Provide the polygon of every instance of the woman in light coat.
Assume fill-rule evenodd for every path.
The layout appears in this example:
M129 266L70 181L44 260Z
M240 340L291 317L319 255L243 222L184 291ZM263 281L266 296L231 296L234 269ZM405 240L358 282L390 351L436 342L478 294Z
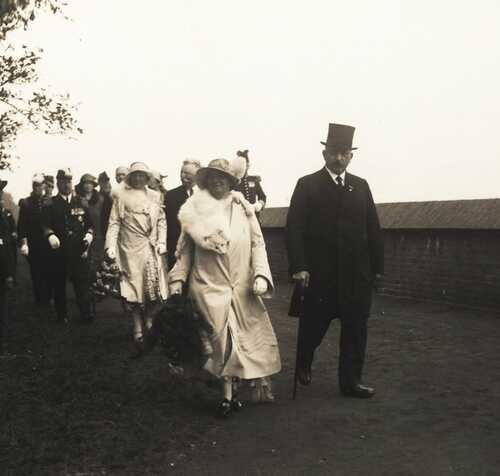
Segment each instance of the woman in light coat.
M114 197L105 244L106 252L109 258L116 259L122 275L120 286L120 292L125 304L126 311L133 319L133 336L139 352L144 351L144 331L151 328L154 316L159 312L163 301L167 298L168 292L166 269L162 255L166 253L166 223L161 194L147 187L150 179L150 170L144 163L136 162L131 165L122 192Z
M170 293L181 293L184 285L188 282L188 292L211 330L205 337L211 352L204 368L223 381L223 398L219 406L220 413L225 417L241 407L241 403L233 393L232 381L242 379L256 381L264 390L261 394L263 400L273 400L268 377L280 371L281 367L277 340L272 325L261 297L270 297L273 291L273 284L262 233L253 208L240 193L232 191L244 171L244 163L237 159L231 162L224 159L216 159L198 171L196 179L199 188L182 206L179 215L182 230L177 249L177 263L169 273Z

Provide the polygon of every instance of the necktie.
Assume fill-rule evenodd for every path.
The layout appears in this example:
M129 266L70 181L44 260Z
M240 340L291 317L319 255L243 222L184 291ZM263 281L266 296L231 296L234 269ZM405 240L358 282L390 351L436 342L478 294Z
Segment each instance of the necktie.
M338 184L341 188L343 185L342 177L341 176L337 176L336 179L337 186Z

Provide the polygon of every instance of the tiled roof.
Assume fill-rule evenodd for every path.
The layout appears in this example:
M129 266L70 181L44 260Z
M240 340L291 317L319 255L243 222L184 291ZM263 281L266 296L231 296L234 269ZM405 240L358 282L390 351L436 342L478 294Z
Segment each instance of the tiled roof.
M484 199L437 201L407 202L386 203L376 204L382 228L389 229L500 229L500 199ZM265 209L261 215L262 228L281 228L285 226L288 207L278 207Z

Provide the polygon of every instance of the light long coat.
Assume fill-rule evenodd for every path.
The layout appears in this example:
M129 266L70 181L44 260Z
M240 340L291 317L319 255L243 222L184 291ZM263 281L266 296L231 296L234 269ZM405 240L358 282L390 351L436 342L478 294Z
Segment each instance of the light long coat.
M184 234L181 238L182 243L178 249L178 260L169 275L169 282L189 281L189 293L213 331L207 336L213 350L205 366L206 370L218 377L227 376L251 379L265 377L279 372L281 366L277 340L270 320L262 299L253 294L254 277L261 276L268 280L269 289L266 297L270 297L273 291L273 283L261 230L255 214L247 215L242 205L234 202L229 197L229 203L221 203L221 209L215 218L205 211L204 217L182 213L203 197L206 202L208 193L204 191L198 191L188 199L181 209L179 216ZM220 253L212 249L206 239L214 233L228 237L227 248L222 247L225 252ZM216 225L225 219L220 216L226 206L227 223L220 227Z
M159 276L159 288L162 300L168 297L168 289L166 271L163 257L157 253L157 245L166 243L166 222L162 204L161 194L148 188L144 190L136 190L126 185L120 193L114 196L106 238L106 249L116 249L117 262L123 275L120 285L120 291L123 298L132 303L143 303L145 299L145 270L152 254L156 262Z

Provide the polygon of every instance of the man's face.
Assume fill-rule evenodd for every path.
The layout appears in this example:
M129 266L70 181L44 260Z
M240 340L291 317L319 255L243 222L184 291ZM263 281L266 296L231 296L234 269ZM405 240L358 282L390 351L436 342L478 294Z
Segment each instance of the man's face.
M351 160L353 155L351 150L340 150L325 148L323 152L323 155L325 162L326 167L336 175L341 175L345 171Z
M54 196L53 195L53 191L54 187L52 184L47 184L49 183L45 184L45 196L50 197Z
M72 191L73 186L72 179L66 178L58 180L58 188L59 192L63 195L69 195Z
M187 164L182 167L180 178L181 176L181 181L185 188L189 189L193 186L195 178L196 172L197 174L198 169L197 167L191 164Z
M115 178L117 183L120 184L125 179L126 175L125 173L119 172L121 173L116 173Z
M33 190L33 194L38 197L42 197L44 193L45 189L45 187L43 183L33 183L32 188Z

